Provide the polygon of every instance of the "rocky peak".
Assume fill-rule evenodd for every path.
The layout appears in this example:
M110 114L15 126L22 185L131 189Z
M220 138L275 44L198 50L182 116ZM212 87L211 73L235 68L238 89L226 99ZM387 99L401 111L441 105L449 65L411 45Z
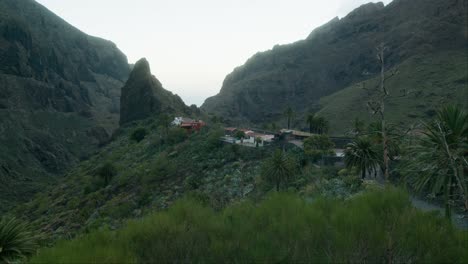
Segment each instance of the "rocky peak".
M351 12L344 18L347 19L354 19L364 17L368 17L368 16L373 14L378 11L382 10L385 6L382 2L374 3L371 3L373 2L362 5Z
M179 97L164 89L162 85L156 77L152 75L148 61L144 58L138 61L134 66L129 78L122 90L121 99L121 109L120 124L122 125L133 121L145 119L152 116L156 116L162 113L167 113L171 114L178 113L186 113L189 109Z
M146 77L151 76L151 72L149 63L146 58L143 58L138 61L134 65L129 79L139 79L143 77Z

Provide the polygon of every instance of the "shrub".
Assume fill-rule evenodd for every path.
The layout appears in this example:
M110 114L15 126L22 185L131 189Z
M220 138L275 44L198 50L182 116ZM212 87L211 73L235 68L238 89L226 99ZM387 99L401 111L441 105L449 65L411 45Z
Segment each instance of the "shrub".
M141 127L137 128L131 133L130 139L135 141L138 142L142 141L146 136L148 132L147 131L145 128Z
M142 219L132 221L123 229L117 232L101 231L67 242L61 242L54 248L44 250L32 261L49 263L88 262L162 263L173 262L216 263L224 262L235 263L276 263L280 262L291 263L305 262L320 263L380 263L384 262L399 263L460 263L466 261L466 252L467 232L454 229L449 221L432 213L423 213L413 208L407 194L395 189L389 188L381 191L370 191L346 200L322 198L307 202L295 194L274 193L256 205L248 201L232 205L217 213L206 205L205 198L192 195L175 203L169 210L153 214Z
M305 140L304 143L304 151L307 156L308 156L315 162L319 160L324 156L330 155L334 155L334 151L333 150L334 144L327 135L313 135Z
M106 162L108 163L106 163L97 169L97 175L102 179L105 186L107 186L115 175L117 174L117 171L115 167L112 163Z
M143 174L143 181L144 183L148 183L167 178L170 178L175 175L177 171L177 167L175 163L168 159L167 154L164 152L157 157L156 158L151 166L149 173L147 173Z
M181 128L171 128L168 133L167 139L169 144L176 144L184 141L187 137L187 131Z

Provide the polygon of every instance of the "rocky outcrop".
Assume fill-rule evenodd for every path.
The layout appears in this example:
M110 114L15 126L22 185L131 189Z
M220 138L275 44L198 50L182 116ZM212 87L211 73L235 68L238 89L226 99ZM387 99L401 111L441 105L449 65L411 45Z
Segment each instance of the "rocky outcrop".
M118 127L120 94L120 89L128 77L129 69L127 58L112 42L87 35L72 26L33 0L0 0L0 169L0 185L0 211L30 197L44 185L81 159L85 158L107 141L112 131Z
M201 109L237 122L268 123L280 120L285 109L289 106L298 114L319 110L319 99L334 93L361 81L372 78L379 73L379 66L376 60L376 47L384 41L388 47L387 64L389 68L397 65L416 55L430 54L445 50L466 50L467 36L467 1L453 0L395 0L386 7L381 3L363 5L342 19L334 19L325 25L313 31L307 39L288 45L275 46L272 50L256 54L243 65L237 68L225 78L223 85L219 94L206 100Z
M189 110L180 97L164 89L161 83L151 73L149 64L147 60L143 58L135 64L128 80L122 90L121 99L120 124L122 125L133 121L145 119L152 116L157 116L162 113L172 114L179 113L188 113Z

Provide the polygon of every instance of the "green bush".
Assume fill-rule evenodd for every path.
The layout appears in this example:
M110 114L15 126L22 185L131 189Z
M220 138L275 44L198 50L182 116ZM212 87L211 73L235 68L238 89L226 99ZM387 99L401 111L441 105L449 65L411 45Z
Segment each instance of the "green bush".
M140 128L136 128L131 134L130 139L135 141L138 142L142 141L146 136L148 133L146 129L142 127L138 127Z
M167 139L169 144L173 145L184 141L187 137L187 131L181 128L171 128L168 133Z
M323 198L308 202L293 194L278 193L270 196L257 205L250 202L239 203L228 207L222 211L215 212L194 195L177 202L167 211L153 214L142 219L129 222L124 229L114 232L109 231L94 233L69 242L61 242L56 247L42 251L32 262L62 263L74 261L89 262L116 262L161 263L174 262L217 263L221 262L248 263L308 262L321 263L380 263L390 261L396 263L460 263L466 261L467 232L454 229L449 221L432 213L423 213L413 208L406 193L392 188L380 191L370 191L345 201L333 199Z
M327 135L313 135L305 140L304 143L304 151L307 156L308 156L315 162L323 158L323 156L334 155L334 150L333 152L334 144Z
M164 152L159 155L156 158L152 163L149 172L145 172L142 177L143 177L142 181L144 182L142 183L149 183L154 182L159 180L173 177L176 173L177 171L177 167L175 163L170 160L165 152Z
M117 170L113 164L108 162L98 168L96 173L102 180L105 186L107 186L115 175L117 174Z

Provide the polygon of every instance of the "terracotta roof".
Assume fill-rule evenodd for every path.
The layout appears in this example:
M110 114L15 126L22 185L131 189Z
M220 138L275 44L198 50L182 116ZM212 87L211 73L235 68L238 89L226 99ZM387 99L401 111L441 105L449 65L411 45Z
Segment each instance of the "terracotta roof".
M237 128L229 127L225 128L226 131L233 131L237 130Z

